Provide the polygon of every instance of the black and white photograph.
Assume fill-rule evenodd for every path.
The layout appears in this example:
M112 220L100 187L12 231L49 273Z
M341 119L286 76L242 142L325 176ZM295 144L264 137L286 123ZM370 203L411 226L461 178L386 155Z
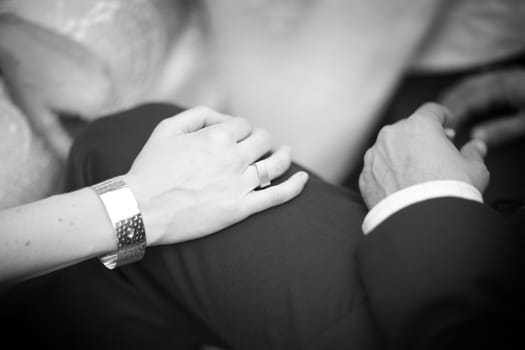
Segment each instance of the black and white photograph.
M525 46L525 0L0 0L0 331L3 349L188 350L429 350L525 348Z

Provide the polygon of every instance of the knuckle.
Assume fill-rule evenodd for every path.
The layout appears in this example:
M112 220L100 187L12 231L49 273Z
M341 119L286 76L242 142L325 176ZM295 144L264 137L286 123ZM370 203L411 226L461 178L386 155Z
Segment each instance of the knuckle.
M252 130L252 126L250 122L245 118L239 117L235 117L235 120L239 123L241 127Z
M390 137L393 132L393 127L392 125L388 125L383 127L379 131L377 139L379 140L383 140Z
M365 153L363 159L364 164L369 164L371 162L373 155L373 148L369 148Z
M229 143L232 141L233 137L232 133L230 131L223 127L217 126L210 131L209 136L211 142L218 144L224 144Z
M444 115L448 115L451 113L450 112L447 107L441 104L439 104L435 102L426 102L416 111L415 116L422 117L426 118L428 115L439 118Z
M291 162L291 153L283 150L280 150L279 152L275 154L275 157L278 163L281 164L287 164Z
M231 164L231 169L238 171L242 169L245 169L245 166L247 162L243 155L241 153L237 152L232 152L231 155L230 166Z
M246 165L247 167L249 160L248 162L249 157L241 151L237 149L233 148L235 149L231 149L228 155L230 158L230 163L233 169L237 171L241 169L246 169Z
M207 106L203 105L199 105L191 109L192 112L202 114L207 114L211 112L213 112L212 109Z
M290 164L290 159L285 155L280 155L282 156L276 158L274 168L275 166L275 173L279 174L282 173L288 169Z
M170 119L164 119L160 121L155 128L155 130L160 130L166 128L168 125L168 120Z
M217 159L220 159L223 171L231 175L238 174L239 170L243 168L244 163L240 155L237 154L237 152L222 151L217 155Z
M423 109L426 109L430 111L433 110L439 110L441 107L441 105L435 102L431 102L425 102L422 106Z
M405 131L409 131L407 132L414 131L419 132L424 130L430 125L429 120L429 119L422 116L421 114L422 117L419 117L408 120L406 120L406 123L399 125L405 128ZM428 117L428 113L424 115Z
M282 164L284 168L289 168L292 162L292 158L290 153L282 153Z
M169 119L164 119L157 124L153 130L152 134L157 135L167 132L171 129L177 129L173 127L173 123L170 117Z
M486 184L489 182L490 178L490 173L487 167L484 163L475 163L478 165L473 169L472 178L476 184L476 182L478 182L482 184Z
M265 129L259 128L255 130L255 132L258 136L261 141L261 143L265 145L269 145L270 143L270 133Z
M483 166L481 168L480 173L481 171L481 176L487 180L491 179L490 178L490 172L487 167L487 166L483 164Z
M359 188L362 193L365 187L367 182L365 173L362 171L359 177L358 182Z

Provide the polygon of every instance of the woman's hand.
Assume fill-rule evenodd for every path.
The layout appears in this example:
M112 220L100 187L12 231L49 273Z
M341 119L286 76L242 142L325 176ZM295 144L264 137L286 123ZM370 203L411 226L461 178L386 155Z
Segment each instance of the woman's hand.
M197 238L213 233L242 220L253 214L288 201L301 193L307 179L307 173L298 172L282 183L255 191L260 184L259 174L253 164L270 152L270 141L266 131L258 129L254 130L245 119L223 115L204 107L198 107L163 121L156 128L124 178L136 196L142 213L149 245L175 243ZM268 170L271 179L277 178L287 170L292 162L289 147L282 147L262 161Z
M448 90L440 101L452 111L451 127L458 128L470 123L474 124L470 134L471 137L482 140L490 146L500 145L525 136L525 69L507 69L478 74L462 81ZM496 107L510 110L502 115L486 115L493 114ZM487 118L489 120L478 120Z

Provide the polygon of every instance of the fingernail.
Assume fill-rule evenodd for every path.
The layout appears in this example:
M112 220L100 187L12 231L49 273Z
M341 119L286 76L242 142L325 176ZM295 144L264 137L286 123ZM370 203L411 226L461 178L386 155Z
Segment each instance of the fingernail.
M450 128L445 128L444 130L447 137L451 140L453 140L454 139L456 135L456 131L454 129Z
M487 146L485 142L481 140L477 140L476 142L476 146L481 154L484 156L487 154Z
M307 175L309 174L304 171L299 171L297 174L297 175L300 179L301 181L305 182L307 181L309 176Z

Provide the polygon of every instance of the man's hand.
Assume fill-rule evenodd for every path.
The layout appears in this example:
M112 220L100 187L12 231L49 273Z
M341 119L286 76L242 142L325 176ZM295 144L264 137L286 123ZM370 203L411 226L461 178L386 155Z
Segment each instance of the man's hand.
M302 192L308 176L301 171L280 184L254 191L260 184L259 174L253 163L261 159L270 152L270 141L266 131L259 129L254 130L245 119L227 116L203 107L199 107L165 120L158 125L134 162L129 173L123 177L134 192L143 215L148 243L153 245L180 242L201 237L223 229L253 214L288 201ZM291 163L291 156L289 147L282 147L262 161L266 167L271 179L276 179L288 169Z
M452 128L459 128L468 123L475 124L471 131L471 137L483 140L489 147L506 143L518 138L525 138L525 69L508 69L479 74L461 81L446 92L441 101L452 113L452 117L449 122ZM500 115L486 115L493 113L495 107L507 109L511 111ZM476 120L489 117L486 121Z
M436 180L457 180L466 182L473 185L482 193L489 181L489 173L483 161L486 151L486 147L484 143L478 140L473 140L463 146L459 152L446 135L443 125L450 116L450 112L438 104L428 103L418 109L412 116L393 125L384 127L380 132L374 145L366 153L364 159L364 167L359 180L360 189L365 202L370 209L383 199L397 191L415 184Z

